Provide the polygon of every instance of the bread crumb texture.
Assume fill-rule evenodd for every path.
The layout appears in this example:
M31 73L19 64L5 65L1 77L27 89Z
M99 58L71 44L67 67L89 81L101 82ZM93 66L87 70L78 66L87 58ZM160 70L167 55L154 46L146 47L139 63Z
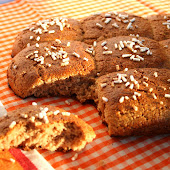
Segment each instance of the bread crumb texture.
M58 108L51 106L40 106L33 105L21 108L14 111L9 112L8 115L0 119L0 150L7 149L14 147L18 147L25 150L36 149L40 148L45 149L52 151L58 150L67 151L69 150L78 151L84 148L87 143L92 141L96 136L91 126L90 126L82 120L76 116L70 113ZM13 124L13 126L10 125Z

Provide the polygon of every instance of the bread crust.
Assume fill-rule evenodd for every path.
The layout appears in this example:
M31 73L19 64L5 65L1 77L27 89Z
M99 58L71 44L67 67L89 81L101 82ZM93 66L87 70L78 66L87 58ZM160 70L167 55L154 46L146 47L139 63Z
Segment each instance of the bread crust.
M164 63L168 61L167 60L165 52L157 41L145 37L123 36L119 36L108 39L106 39L97 43L97 47L95 49L95 55L94 57L96 65L96 70L98 74L98 75L102 75L113 72L118 71L124 70L126 68L130 69L135 68L162 68ZM107 51L111 52L111 54L106 54ZM103 46L104 42L105 43L107 44ZM128 55L130 56L125 56Z
M168 15L151 15L147 17L149 21L153 31L153 36L154 34L153 38L158 41L167 40L165 39L170 39L170 26L166 25L168 24L168 20L170 20L170 15L166 14Z
M166 59L166 62L164 63L164 67L168 69L170 69L170 39L166 39L168 40L164 40L159 42L161 47L162 52L164 50L165 55Z
M120 36L128 36L131 34L138 34L143 37L153 38L153 34L152 29L147 19L141 18L143 17L136 16L132 14L128 14L123 12L119 12L117 13L102 13L98 15L92 15L81 20L83 32L84 32L83 37L85 43L92 44L94 40L95 41L100 41L108 38Z
M64 18L60 17L62 18L57 18L45 20L43 21L39 21L36 23L34 23L24 30L19 33L14 43L12 51L12 58L22 50L28 46L35 45L33 44L51 41L58 39L63 40L69 40L82 41L82 32L81 27L79 21L78 21L74 19Z
M108 129L109 135L114 136L151 135L167 133L170 133L170 101L166 94L169 94L169 88L168 81L170 73L170 69L144 68L139 68L135 69L132 69L125 72L124 71L120 72L111 73L102 76L98 78L96 82L96 86L94 87L96 96L94 96L94 99L97 104L97 108L101 113L101 117L103 121L108 125ZM119 78L121 74L126 79ZM117 83L118 80L121 80L122 82ZM102 85L105 84L105 86Z
M77 93L78 98L83 101L83 93L85 96L85 91L92 82L92 78L94 67L94 62L91 56L85 50L87 45L79 41L62 41L61 43L61 44L55 41L41 43L38 48L34 45L30 47L23 50L14 57L8 69L8 82L10 86L17 95L23 98L33 95L37 97L47 96L54 95L52 96L61 95L65 95L70 96ZM68 42L71 45L67 46Z

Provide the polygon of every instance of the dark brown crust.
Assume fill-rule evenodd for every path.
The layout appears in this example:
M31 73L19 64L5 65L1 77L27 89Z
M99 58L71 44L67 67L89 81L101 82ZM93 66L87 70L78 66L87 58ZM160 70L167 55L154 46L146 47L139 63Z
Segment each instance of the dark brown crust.
M150 15L152 16L148 16L148 19L152 28L154 36L153 38L158 41L169 39L170 39L170 29L167 28L167 25L164 25L162 24L167 22L167 20L170 20L170 15Z
M56 123L67 126L68 129L65 129L65 131L69 131L69 127L66 125L71 124L69 125L74 124L74 127L79 128L81 132L79 137L79 141L77 141L77 145L77 146L74 146L76 144L72 143L73 148L69 148L71 149L75 149L77 147L77 151L78 150L83 148L87 142L91 142L95 137L95 134L91 126L90 126L82 120L76 116L72 114L68 116L66 116L62 115L62 112L66 112L65 110L52 106L30 106L32 105L25 107L17 109L14 111L9 112L7 116L0 118L0 141L2 142L4 138L8 138L9 135L9 140L10 140L11 134L15 131L16 135L18 127L16 126L21 126L21 130L24 126L26 128L24 133L23 136L32 134L37 131L37 136L40 132L44 133L45 129L52 125ZM19 141L14 141L13 143L17 142L20 147L22 144L22 148L29 149L33 149L31 148L27 148L27 142L31 142L31 139L33 142L36 138L36 135L32 136L31 136L23 141L18 140L18 136L21 135L19 134L15 136L13 136L13 140L17 140ZM40 113L42 109L43 108L48 108L47 117L48 117L49 123L45 123L43 119L39 119L39 118L35 116ZM2 143L0 145L0 149L7 149L13 146L7 146ZM40 141L41 142L36 145L42 146L46 139L45 138L40 140ZM10 129L9 127L14 120L17 124L12 128ZM30 119L33 115L35 117L35 121L31 123ZM54 113L57 109L60 113L58 115L54 115ZM28 118L23 118L22 115L28 115ZM46 148L44 146L44 149L49 149L50 151L50 147ZM75 132L71 131L72 135L77 132ZM65 138L67 141L64 142L69 142L69 139ZM62 149L67 150L67 147ZM56 137L54 138L57 138L57 133L56 131ZM64 133L63 136L66 135L66 132ZM79 146L78 146L78 142L81 145ZM48 133L51 134L50 130ZM10 141L5 141L7 143ZM5 148L3 147L6 146Z
M85 91L91 83L90 76L91 78L94 68L94 62L92 58L85 50L87 45L81 42L75 41L69 41L71 46L67 46L68 41L63 41L60 45L54 41L50 42L41 43L39 48L36 48L35 45L30 47L23 50L19 53L17 55L12 61L9 67L8 72L8 81L10 86L17 95L23 98L33 95L37 97L47 96L52 95L56 96L57 95L65 95L69 96L75 94L83 96L83 93L85 96ZM51 51L56 52L63 48L63 50L67 52L67 56L69 57L69 64L65 66L61 66L62 62L62 59L53 60L51 56L46 56L43 64L38 63L34 61L29 58L26 58L26 56L35 51L39 51L38 56L44 56L46 52L43 47L47 47ZM74 51L81 56L79 58L73 55ZM50 46L54 46L58 49L52 50ZM51 64L50 68L47 64ZM88 61L84 60L85 57ZM85 87L82 89L83 85ZM80 100L82 99L78 97Z
M33 44L45 42L52 41L56 39L65 40L73 40L82 41L82 32L80 27L80 23L77 20L73 19L67 19L69 20L65 22L71 26L69 27L65 26L61 32L59 26L55 24L48 27L48 31L53 30L55 30L55 33L48 33L48 32L40 34L36 34L35 32L28 30L24 30L18 34L18 35L14 43L12 51L12 55L13 57L22 50L27 47L27 44L30 43L30 45L35 45ZM37 26L36 24L33 24L28 27L30 28L34 27L36 29L41 28L43 32L43 30L41 26ZM39 35L40 39L39 41L36 41L36 39ZM33 36L33 38L31 41L30 36Z
M92 45L93 41L100 41L109 38L118 36L122 36L124 35L128 36L131 34L138 34L143 37L153 38L153 35L151 27L147 19L141 18L143 17L136 16L132 14L128 14L128 18L124 19L126 20L130 20L134 18L135 18L135 20L132 24L133 28L128 30L126 29L128 24L129 23L124 23L115 19L119 14L126 15L127 15L127 13L119 12L117 16L114 14L111 15L112 20L107 24L104 23L105 20L101 20L106 18L105 15L107 13L102 13L99 15L93 15L85 18L81 21L82 25L83 32L84 32L83 36L84 42L85 42ZM95 25L97 24L96 23L98 23L102 25L104 27L101 29ZM120 28L114 28L116 27L112 26L113 23L117 23L119 27Z
M118 72L112 73L99 77L96 82L95 91L96 96L94 97L96 100L98 110L102 113L102 120L108 124L108 131L111 136L119 136L142 135L153 135L157 134L170 133L170 102L169 98L165 98L165 94L169 94L169 86L167 81L169 78L170 70L166 69L161 69L146 68L142 69L133 69L126 72ZM113 78L117 77L117 73L127 74L127 79L129 82L129 76L133 75L140 85L139 89L133 88L132 91L129 87L125 87L125 83L111 85ZM138 92L142 95L135 100L133 98L134 92ZM130 98L121 103L119 101L122 96L127 96ZM103 101L101 97L106 97L108 100L108 102ZM102 83L106 83L108 85L103 88L101 86ZM156 71L159 77L153 76ZM154 88L152 92L148 92L150 88ZM148 83L148 87L142 83L144 82ZM156 95L157 99L154 99L153 93ZM149 77L147 81L143 76ZM137 111L133 110L137 106ZM160 104L161 101L164 104Z

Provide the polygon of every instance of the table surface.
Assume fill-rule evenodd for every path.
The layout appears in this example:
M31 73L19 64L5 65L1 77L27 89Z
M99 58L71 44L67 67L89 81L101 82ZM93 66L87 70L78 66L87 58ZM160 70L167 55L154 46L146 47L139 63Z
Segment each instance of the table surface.
M81 19L93 13L107 11L123 11L145 17L146 15L164 14L170 12L170 5L169 0L128 0L124 1L118 0L80 0L82 1L74 0L55 0L15 0L17 1L8 2L0 5L0 84L0 100L8 111L29 105L33 102L44 105L46 104L60 107L68 111L76 114L93 127L97 136L95 140L87 145L85 149L78 154L78 158L74 161L70 160L76 152L60 153L62 152L50 152L46 150L38 150L39 156L37 156L36 152L24 152L18 149L11 149L8 151L0 152L0 167L3 169L44 169L43 167L50 167L45 162L52 166L55 169L76 169L80 168L85 169L160 169L169 169L169 151L170 147L168 141L170 139L168 135L164 135L152 137L138 137L116 138L112 138L108 135L106 127L102 124L96 108L89 104L83 105L77 101L70 98L51 97L47 98L39 98L39 99L31 97L26 99L21 99L14 94L8 86L6 72L11 59L11 49L16 36L21 30L33 22L45 18L63 16ZM64 102L68 99L71 104L70 107ZM10 158L16 160L15 163L9 162ZM0 3L5 3L1 0Z

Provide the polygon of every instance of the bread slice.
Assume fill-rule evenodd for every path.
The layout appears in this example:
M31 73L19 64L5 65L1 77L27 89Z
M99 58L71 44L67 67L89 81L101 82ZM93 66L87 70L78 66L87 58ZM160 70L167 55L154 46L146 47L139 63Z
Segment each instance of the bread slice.
M0 150L18 147L26 150L42 148L43 149L47 149L51 151L60 150L66 151L71 150L78 151L84 148L87 143L92 141L96 136L94 131L92 127L76 116L62 109L52 106L35 106L31 105L26 107L20 108L13 111L9 112L7 116L0 118Z

